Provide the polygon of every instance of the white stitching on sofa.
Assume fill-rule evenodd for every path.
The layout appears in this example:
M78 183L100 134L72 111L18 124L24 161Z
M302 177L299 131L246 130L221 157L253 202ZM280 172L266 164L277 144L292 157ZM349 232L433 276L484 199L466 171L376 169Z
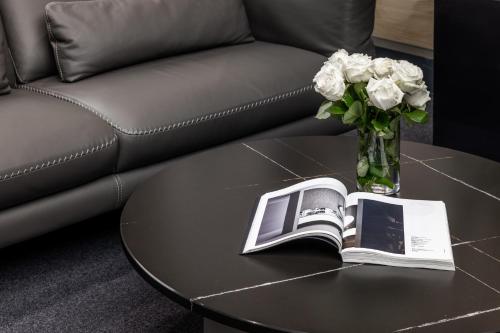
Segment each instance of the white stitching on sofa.
M115 134L112 139L96 146L85 148L78 152L67 155L47 161L41 161L34 165L12 171L12 172L0 175L0 182L6 181L20 176L25 175L39 171L45 169L52 167L61 165L66 163L92 154L103 150L111 146L117 142L117 137Z
M77 106L81 108L89 111L93 113L110 125L114 128L126 134L123 129L116 124L110 119L91 107L83 103L82 103L75 99L62 95L48 89L42 89L31 86L27 84L17 85L16 84L16 88L23 89L32 92L37 93L42 95L56 98L63 101Z
M151 129L125 129L114 122L109 118L90 106L76 99L65 96L49 89L33 87L33 86L26 84L16 86L16 87L44 95L53 97L78 106L95 114L114 128L125 135L132 135L136 136L147 135L155 135L174 130L199 124L207 121L221 118L277 102L288 98L297 96L313 89L315 85L310 85L257 101L247 104L231 108L223 111L210 114L188 120Z

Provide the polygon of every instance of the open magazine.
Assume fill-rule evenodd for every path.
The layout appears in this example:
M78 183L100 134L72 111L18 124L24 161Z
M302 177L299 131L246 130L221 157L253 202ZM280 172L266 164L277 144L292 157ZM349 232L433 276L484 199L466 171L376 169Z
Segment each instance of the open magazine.
M317 238L328 242L337 248L344 262L381 264L385 265L450 270L455 270L445 204L439 201L406 200L368 193L355 192L348 195L346 187L338 180L331 178L319 178L302 182L284 189L264 194L260 199L252 220L242 253L245 254L262 250L295 239L307 237Z

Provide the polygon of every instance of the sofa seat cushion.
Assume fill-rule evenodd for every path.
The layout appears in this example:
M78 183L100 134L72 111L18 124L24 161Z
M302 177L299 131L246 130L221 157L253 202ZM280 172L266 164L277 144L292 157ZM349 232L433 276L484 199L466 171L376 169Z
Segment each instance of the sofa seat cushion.
M0 210L83 184L112 173L116 162L118 147L117 138L112 128L92 113L86 112L77 106L59 101L51 97L14 88L9 96L0 96Z
M61 82L55 77L46 78L21 87L46 93L78 105L99 116L115 128L120 138L120 151L118 171L134 168L242 137L305 117L315 113L322 99L313 89L312 78L325 60L323 56L288 46L259 42L250 43L213 49L154 61L112 71L71 84Z

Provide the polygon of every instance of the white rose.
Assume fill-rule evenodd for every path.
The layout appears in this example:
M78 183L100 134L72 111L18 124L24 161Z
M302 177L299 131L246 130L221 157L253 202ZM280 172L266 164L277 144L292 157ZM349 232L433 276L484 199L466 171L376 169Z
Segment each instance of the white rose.
M427 103L431 100L430 96L430 92L427 90L427 86L424 84L421 88L415 91L411 94L406 94L404 98L407 102L407 103L416 108L421 109L425 109Z
M346 64L344 68L345 76L348 81L352 83L367 82L372 76L371 69L371 65L372 61L370 56L362 54L352 54L348 59Z
M398 86L389 78L384 78L379 80L372 78L368 83L366 89L371 102L375 106L383 110L387 110L401 103L403 99L404 94Z
M321 94L327 99L331 101L336 101L340 100L343 96L345 92L346 88L343 75L340 69L330 63L326 63L317 74L313 80L315 84L315 91Z
M349 58L349 55L347 51L343 49L341 49L336 52L328 59L327 63L328 63L337 67L343 72L344 70L345 65L346 65Z
M422 69L418 67L405 60L400 61L394 62L393 67L393 71L392 78L394 82L398 85L403 92L411 93L423 87L423 74Z
M387 58L377 58L372 61L371 70L374 75L375 78L380 79L384 77L389 77L391 76L393 72L393 68L394 60Z

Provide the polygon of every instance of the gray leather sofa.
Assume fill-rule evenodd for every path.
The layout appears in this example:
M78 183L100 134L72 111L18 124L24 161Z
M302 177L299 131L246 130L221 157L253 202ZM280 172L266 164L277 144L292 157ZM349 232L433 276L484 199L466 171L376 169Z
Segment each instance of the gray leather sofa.
M67 30L58 7L47 13L48 0L0 0L2 27L0 34L0 198L0 248L121 207L136 186L163 168L172 159L217 145L242 139L280 136L338 134L347 129L338 123L314 121L313 117L322 98L314 92L311 80L327 56L339 48L368 53L374 51L371 40L375 0L244 0L251 36L241 43L186 48L167 56L146 47L132 47L129 52L115 52L116 61L104 64L98 52L92 68L101 68L72 83L64 82L62 70L79 72L79 68L67 68L95 56L86 48L76 57L74 44L64 48ZM115 11L102 9L98 16L109 15L109 23L96 35L99 24L90 10L85 18L89 23L92 45L106 42L119 47L150 36L148 31L133 30L110 37L111 28L121 26L129 30L131 24L121 25ZM201 43L203 30L190 32L188 23L178 30L169 24L170 41ZM135 56L132 64L124 66L122 57ZM188 0L163 0L173 7ZM218 17L220 13L204 10L204 15ZM109 0L90 0L100 5ZM181 20L195 20L199 19L190 15ZM57 21L46 30L50 20Z

